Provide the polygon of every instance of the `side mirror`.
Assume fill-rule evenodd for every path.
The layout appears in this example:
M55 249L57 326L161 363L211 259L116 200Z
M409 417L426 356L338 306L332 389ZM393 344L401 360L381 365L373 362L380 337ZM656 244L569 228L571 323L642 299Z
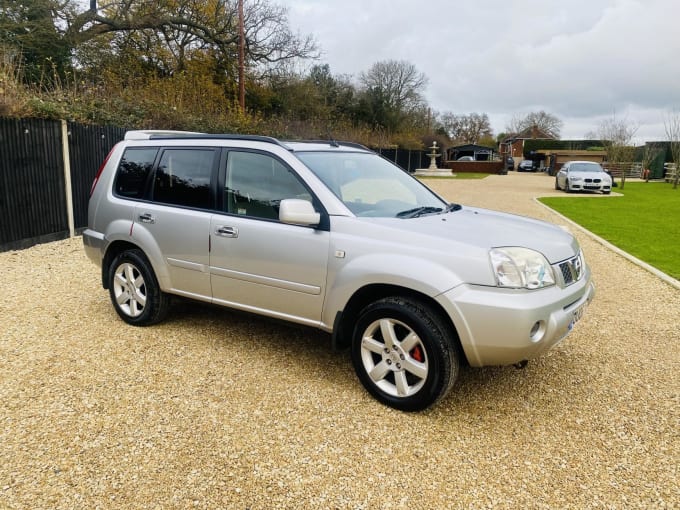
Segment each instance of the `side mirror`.
M295 199L285 199L280 201L279 220L284 223L308 226L318 225L320 222L320 214L316 212L311 202L305 200Z

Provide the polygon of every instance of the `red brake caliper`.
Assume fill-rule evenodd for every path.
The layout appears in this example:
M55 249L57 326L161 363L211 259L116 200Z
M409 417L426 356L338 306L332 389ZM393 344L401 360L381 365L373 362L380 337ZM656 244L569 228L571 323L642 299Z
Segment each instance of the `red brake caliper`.
M423 363L424 359L423 353L420 347L421 346L415 346L410 353L411 357L417 361Z

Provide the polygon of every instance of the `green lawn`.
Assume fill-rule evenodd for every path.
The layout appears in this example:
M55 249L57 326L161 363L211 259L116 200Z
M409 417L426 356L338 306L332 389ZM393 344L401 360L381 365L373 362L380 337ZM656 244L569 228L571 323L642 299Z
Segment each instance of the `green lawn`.
M587 197L576 194L563 197L540 198L540 201L550 207L625 251L675 278L680 280L680 188L674 190L670 184L662 183L626 182L624 191L614 187L613 192L623 193L624 197Z

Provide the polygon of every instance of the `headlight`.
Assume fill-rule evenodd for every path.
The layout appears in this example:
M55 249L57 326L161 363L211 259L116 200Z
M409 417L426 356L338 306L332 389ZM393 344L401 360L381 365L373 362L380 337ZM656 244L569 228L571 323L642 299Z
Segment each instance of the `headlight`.
M556 284L552 268L544 256L540 253L530 249L518 247L492 248L489 253L492 266L495 273L498 285L502 287L535 289L550 286Z
M582 177L578 176L569 176L569 180L572 181L578 181L582 180Z

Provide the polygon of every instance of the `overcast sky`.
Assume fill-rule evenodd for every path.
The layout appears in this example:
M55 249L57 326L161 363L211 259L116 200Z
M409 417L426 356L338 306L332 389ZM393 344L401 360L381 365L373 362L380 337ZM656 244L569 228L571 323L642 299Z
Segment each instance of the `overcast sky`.
M680 112L680 0L428 0L273 0L288 8L290 25L295 30L314 36L322 52L321 62L329 64L333 75L348 74L356 77L376 62L390 59L410 61L429 78L424 97L435 111L463 114L474 112L489 114L495 134L503 131L512 116L545 109L563 120L562 139L583 138L590 131L596 131L601 120L610 118L625 119L637 127L636 141L665 140L664 119L674 109Z

